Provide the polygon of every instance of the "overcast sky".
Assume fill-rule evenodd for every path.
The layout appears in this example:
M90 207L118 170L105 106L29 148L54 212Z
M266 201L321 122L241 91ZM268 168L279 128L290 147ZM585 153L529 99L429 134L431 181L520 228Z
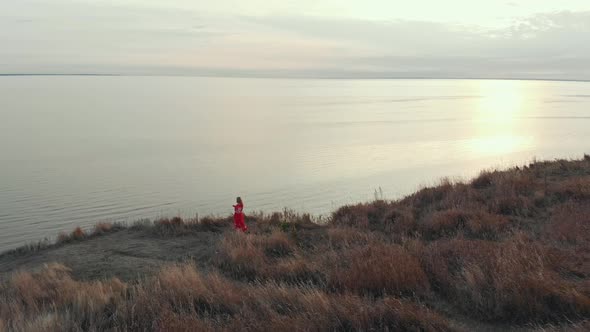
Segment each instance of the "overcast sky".
M448 77L590 79L590 0L520 0L506 1L472 0L362 0L305 0L283 1L255 0L0 0L0 73L83 73L209 75L325 77Z

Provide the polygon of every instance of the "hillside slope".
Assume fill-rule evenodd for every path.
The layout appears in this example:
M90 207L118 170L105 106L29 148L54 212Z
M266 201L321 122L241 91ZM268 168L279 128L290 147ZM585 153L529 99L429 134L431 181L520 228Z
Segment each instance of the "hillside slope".
M327 221L287 212L268 215L250 215L247 220L252 232L248 234L235 233L231 227L231 219L183 220L177 217L128 227L100 224L91 234L78 230L60 237L58 243L25 248L0 255L0 330L219 330L423 330L428 331L513 330L590 330L590 156L581 160L537 162L503 171L487 171L467 183L443 180L438 186L425 188L396 202L380 201L339 208Z

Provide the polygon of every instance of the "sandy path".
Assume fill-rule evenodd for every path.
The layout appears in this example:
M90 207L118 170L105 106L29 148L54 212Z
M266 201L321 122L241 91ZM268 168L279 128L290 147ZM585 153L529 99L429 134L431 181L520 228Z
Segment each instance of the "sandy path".
M28 270L35 269L46 263L56 262L61 263L71 268L73 276L79 280L85 280L117 277L126 281L131 280L148 275L161 267L163 263L184 261L192 258L200 268L207 269L216 251L218 241L222 233L202 231L181 236L167 237L158 236L145 229L124 229L120 231L31 253L19 254L4 254L0 256L0 278L4 279L13 272L23 269Z

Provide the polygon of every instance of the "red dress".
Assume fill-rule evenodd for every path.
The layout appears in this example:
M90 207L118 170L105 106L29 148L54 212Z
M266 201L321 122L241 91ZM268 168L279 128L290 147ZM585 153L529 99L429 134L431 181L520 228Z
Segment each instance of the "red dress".
M244 232L248 229L245 223L245 218L243 212L243 204L241 203L237 203L239 204L233 205L234 209L234 226L235 228Z

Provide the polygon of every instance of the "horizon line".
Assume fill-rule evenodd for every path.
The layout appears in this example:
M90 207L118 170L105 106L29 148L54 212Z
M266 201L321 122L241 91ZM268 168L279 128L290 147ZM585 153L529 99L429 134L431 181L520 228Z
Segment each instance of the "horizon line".
M590 79L545 78L497 77L452 77L454 76L444 77L412 76L363 76L359 77L349 76L300 76L284 76L262 75L227 75L221 74L217 75L207 74L133 74L108 73L0 73L0 77L21 76L99 76L122 77L182 77L227 78L241 78L264 79L314 79L337 80L355 79L362 80L504 80L527 81L550 81L573 82L590 82Z

